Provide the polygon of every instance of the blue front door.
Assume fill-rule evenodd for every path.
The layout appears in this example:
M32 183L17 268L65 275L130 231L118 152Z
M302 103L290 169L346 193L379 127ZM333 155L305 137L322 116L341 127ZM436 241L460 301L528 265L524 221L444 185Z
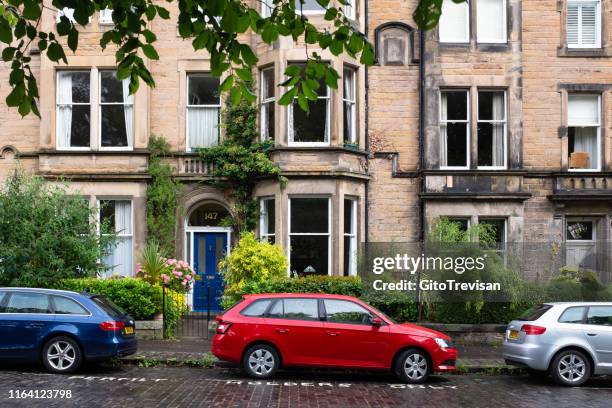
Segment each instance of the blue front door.
M194 311L206 311L217 312L222 310L220 303L224 285L218 266L219 262L225 255L227 247L227 233L194 233L194 269L201 278L194 283Z

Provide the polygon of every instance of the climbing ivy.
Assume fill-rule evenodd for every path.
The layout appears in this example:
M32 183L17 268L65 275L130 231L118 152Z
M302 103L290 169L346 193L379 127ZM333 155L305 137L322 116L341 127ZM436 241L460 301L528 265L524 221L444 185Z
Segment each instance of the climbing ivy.
M203 160L213 164L215 178L211 183L215 186L229 192L235 200L233 211L235 216L231 219L224 220L224 225L233 226L237 232L254 230L258 220L258 207L257 202L252 196L256 183L263 178L274 178L284 185L286 180L281 174L279 169L269 157L269 151L273 146L273 141L259 141L259 134L257 124L257 116L258 110L256 105L246 100L235 105L231 104L223 111L223 119L225 131L224 140L217 146L198 150Z
M177 220L178 196L181 190L181 184L174 179L172 166L162 161L162 157L170 153L170 147L168 143L163 137L152 135L149 141L150 160L148 169L151 179L147 189L147 226L149 239L158 243L160 254L166 257L174 257L176 250L176 235L175 231Z

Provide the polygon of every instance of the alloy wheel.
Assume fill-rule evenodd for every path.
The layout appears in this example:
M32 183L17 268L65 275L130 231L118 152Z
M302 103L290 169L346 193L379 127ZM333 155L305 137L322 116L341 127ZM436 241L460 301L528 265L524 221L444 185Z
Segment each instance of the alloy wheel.
M267 350L263 349L256 349L249 355L248 362L249 369L257 376L264 376L270 373L274 368L275 364L275 360L273 354Z
M74 347L66 341L60 340L52 343L48 349L46 357L50 366L56 370L63 371L71 368L75 362L77 357L77 353Z
M558 365L558 373L563 379L569 383L574 383L580 381L584 376L586 372L586 366L585 362L581 356L574 354L567 354L560 359Z
M410 355L405 359L404 366L404 370L408 378L412 380L419 380L426 376L428 370L427 363L427 359L423 355L416 353Z

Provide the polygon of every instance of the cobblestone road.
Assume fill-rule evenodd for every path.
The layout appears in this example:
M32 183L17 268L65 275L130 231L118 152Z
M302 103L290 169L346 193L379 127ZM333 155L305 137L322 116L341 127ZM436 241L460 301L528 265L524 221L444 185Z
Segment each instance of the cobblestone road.
M0 370L0 407L140 407L321 407L397 407L401 406L450 408L455 407L556 407L571 406L610 407L612 399L612 379L595 379L585 387L572 389L557 387L548 380L535 379L525 376L484 376L468 375L435 377L423 386L410 386L397 383L393 376L382 374L360 374L341 372L284 372L272 381L252 381L243 377L237 369L208 369L169 367L142 368L131 366L109 368L93 366L76 375L64 376L46 374L37 369L20 370L14 367ZM18 390L26 393L47 390L70 390L71 398L58 399L10 398Z

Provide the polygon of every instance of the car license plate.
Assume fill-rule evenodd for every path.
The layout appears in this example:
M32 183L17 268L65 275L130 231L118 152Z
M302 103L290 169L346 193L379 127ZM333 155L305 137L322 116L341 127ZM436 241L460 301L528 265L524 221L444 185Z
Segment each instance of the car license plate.
M508 338L511 340L518 340L519 338L519 331L515 330L510 330L509 333Z
M134 328L129 326L124 328L124 334L129 335L134 334Z

